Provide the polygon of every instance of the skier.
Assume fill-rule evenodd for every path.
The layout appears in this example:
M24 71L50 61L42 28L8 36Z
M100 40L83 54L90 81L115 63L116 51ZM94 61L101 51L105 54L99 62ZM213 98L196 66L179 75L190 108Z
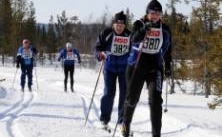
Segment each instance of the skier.
M115 14L115 16L113 20L112 27L106 28L106 29L102 31L98 37L96 44L96 57L99 61L103 61L104 63L104 68L103 72L104 76L104 91L103 95L101 99L101 107L100 105L101 112L100 119L102 126L107 127L110 120L116 91L116 82L118 78L120 92L119 92L118 115L118 124L122 123L123 110L123 106L125 98L126 90L125 71L127 63L127 59L129 55L130 45L130 31L126 28L126 24L127 18L123 11L120 12Z
M70 73L70 87L72 92L74 92L74 81L73 74L74 76L75 62L77 57L79 65L81 62L80 56L78 50L74 48L73 48L71 43L67 42L66 44L66 48L62 49L59 55L58 61L61 61L59 60L63 59L64 71L65 78L64 81L64 91L67 92L67 85L68 77L68 73Z
M161 137L162 113L162 103L163 101L161 96L162 90L163 74L168 78L171 74L171 33L167 25L164 24L161 19L162 11L162 7L160 3L156 0L152 0L147 4L146 14L143 18L134 22L132 36L132 49L130 55L128 59L128 64L126 72L127 86L127 92L126 99L124 105L124 112L122 128L122 133L124 137L129 137L131 133L130 128L131 123L134 112L135 109L140 97L141 91L145 81L147 84L149 95L150 116L152 128L152 137Z
M16 62L16 67L19 68L21 64L21 72L22 70L21 77L21 91L24 92L25 83L26 79L26 74L28 78L28 88L30 92L32 91L32 87L33 68L35 63L34 59L37 53L37 51L34 47L30 45L30 41L28 39L24 39L22 42L22 46L20 46L17 53Z

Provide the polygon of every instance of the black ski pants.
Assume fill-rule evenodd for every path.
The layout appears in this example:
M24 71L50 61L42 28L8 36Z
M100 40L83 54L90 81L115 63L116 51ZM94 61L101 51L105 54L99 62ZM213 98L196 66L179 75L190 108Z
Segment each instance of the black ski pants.
M128 132L130 132L130 126L134 112L134 111L139 100L142 89L145 82L147 83L148 91L149 98L148 98L150 109L150 116L152 128L152 131L153 137L159 137L161 136L162 116L162 102L163 102L161 94L162 94L162 84L163 80L162 71L148 71L139 67L135 70L133 66L128 66L126 70L126 74L127 90L126 99L124 105L124 115L123 119L124 123L127 128Z
M64 76L65 74L64 84L65 88L67 88L68 74L69 72L70 76L70 84L71 88L73 88L74 82L74 65L68 66L70 65L65 65L64 68Z

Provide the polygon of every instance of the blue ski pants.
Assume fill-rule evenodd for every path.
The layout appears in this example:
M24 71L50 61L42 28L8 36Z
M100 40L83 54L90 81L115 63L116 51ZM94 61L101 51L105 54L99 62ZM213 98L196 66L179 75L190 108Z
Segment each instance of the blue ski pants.
M123 119L123 107L125 99L126 93L126 83L125 72L119 73L114 73L109 71L105 69L104 70L104 89L104 93L101 100L101 107L100 105L101 113L100 120L104 122L104 123L108 123L109 122L111 118L111 114L113 109L114 100L116 92L116 86L117 80L118 78L119 86L119 93L118 110L118 123L122 123Z
M32 74L33 70L33 66L31 65L22 65L21 68L22 73L21 74L21 87L24 88L26 80L26 74L28 78L28 86L31 87L32 83L32 79L33 75Z

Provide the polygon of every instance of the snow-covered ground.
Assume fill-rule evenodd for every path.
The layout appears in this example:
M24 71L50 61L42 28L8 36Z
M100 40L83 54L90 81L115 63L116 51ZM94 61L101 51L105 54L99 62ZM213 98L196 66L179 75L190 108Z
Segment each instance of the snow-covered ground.
M20 69L16 74L14 86L13 81L16 72L16 68L7 66L9 67L0 67L0 78L6 78L6 81L0 83L0 137L110 137L113 135L104 131L99 128L100 103L100 99L102 95L103 83L103 79L101 76L96 93L93 105L87 125L84 127L85 119L92 94L98 74L98 70L93 70L81 68L76 68L75 73L75 89L76 93L71 93L69 90L67 94L63 90L63 80L64 78L62 69L53 67L37 67L34 71L33 87L34 91L31 93L26 89L25 93L20 92L20 88L19 84L20 80ZM207 99L202 96L196 96L183 94L176 88L177 94L169 95L168 102L168 112L163 114L163 120L162 137L221 137L222 133L222 109L213 110L209 110L206 103L213 99L211 97ZM135 137L151 137L151 132L149 114L149 109L147 103L147 91L144 90L134 116L132 127ZM117 117L117 94L111 122L109 126L114 127ZM187 90L191 86L187 83ZM165 93L163 93L163 97L165 100ZM38 90L36 82L38 84Z

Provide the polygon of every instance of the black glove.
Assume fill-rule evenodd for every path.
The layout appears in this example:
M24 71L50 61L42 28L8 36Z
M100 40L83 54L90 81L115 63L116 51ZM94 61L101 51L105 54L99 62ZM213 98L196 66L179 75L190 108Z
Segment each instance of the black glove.
M169 76L170 78L172 74L171 69L165 69L165 77L169 78Z
M16 68L19 68L20 67L18 62L16 65Z
M78 63L81 64L81 61L79 59Z
M154 24L150 22L146 22L144 26L144 30L147 31L151 30L150 29L153 25Z
M58 59L59 63L61 59L59 57Z

